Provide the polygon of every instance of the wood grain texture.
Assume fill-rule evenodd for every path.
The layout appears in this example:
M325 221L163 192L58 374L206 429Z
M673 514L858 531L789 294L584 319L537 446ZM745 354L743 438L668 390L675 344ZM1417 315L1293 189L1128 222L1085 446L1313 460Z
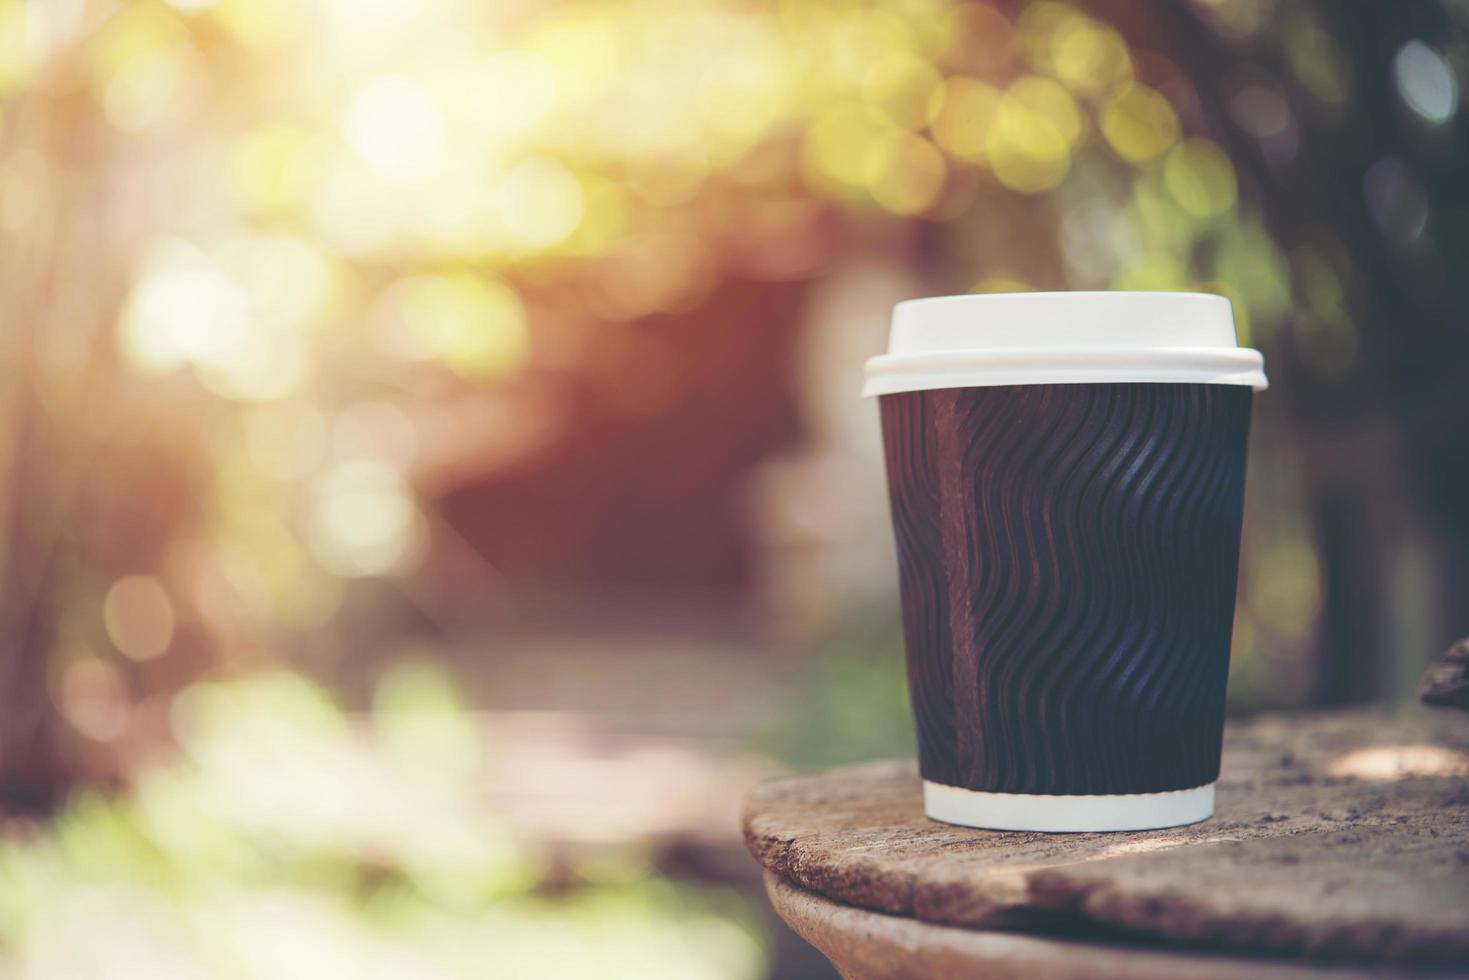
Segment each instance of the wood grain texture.
M1382 980L1386 977L1437 978L1463 977L1463 972L1443 967L1397 964L1389 970L1380 965L1328 964L1184 950L1137 944L1112 943L943 926L839 904L766 872L764 886L774 908L796 933L828 957L846 980L929 980L933 978L983 977L987 980L1096 980L1116 978L1135 980Z
M906 392L880 398L892 514L897 549L910 689L923 776L936 782L993 792L1062 794L1143 793L1196 787L1216 779L1235 591L1251 390L1240 385L1138 384L1029 385Z
M1358 710L1297 718L1267 717L1229 727L1216 817L1199 825L1165 831L1058 835L985 831L934 823L923 816L918 775L910 762L873 763L761 784L747 802L744 824L747 847L768 871L835 901L943 925L1113 937L1202 948L1314 957L1469 964L1469 712L1419 708L1402 716Z

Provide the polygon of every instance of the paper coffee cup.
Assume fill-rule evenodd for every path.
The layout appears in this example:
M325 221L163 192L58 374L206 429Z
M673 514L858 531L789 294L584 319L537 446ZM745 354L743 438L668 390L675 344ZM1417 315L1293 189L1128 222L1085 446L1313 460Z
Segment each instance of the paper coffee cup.
M936 820L995 829L1045 831L1137 830L1196 822L1211 815L1218 772L1252 391L1266 387L1260 353L1237 346L1229 303L1216 295L1175 293L1034 293L933 298L902 303L895 309L889 352L868 361L865 394L879 396L899 569L910 693L916 722L926 813Z

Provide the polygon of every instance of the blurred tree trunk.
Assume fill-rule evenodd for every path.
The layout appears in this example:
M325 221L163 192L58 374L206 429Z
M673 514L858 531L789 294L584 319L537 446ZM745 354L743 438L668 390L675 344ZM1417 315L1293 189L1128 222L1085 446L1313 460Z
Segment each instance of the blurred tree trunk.
M64 725L50 677L66 597L80 566L75 556L86 531L79 509L89 488L108 483L95 464L99 446L86 437L96 419L108 419L118 406L106 404L108 386L96 384L110 341L110 319L97 299L98 284L105 281L103 218L94 187L81 186L74 176L78 162L99 156L98 146L90 144L75 105L85 88L73 84L82 66L64 59L31 91L9 102L0 136L0 156L27 165L13 147L42 148L47 164L31 168L26 219L0 225L0 460L0 813L44 809L59 799L74 775L62 749Z
M40 534L30 495L45 484L36 471L43 462L37 458L32 404L21 404L5 414L12 438L5 482L7 493L4 538L0 545L0 812L28 811L47 807L68 779L57 748L59 720L47 684L49 657L55 639L56 597L49 584L53 558Z
M1392 694L1393 677L1412 676L1454 636L1469 633L1469 396L1463 370L1469 362L1469 324L1464 323L1465 279L1455 275L1469 247L1469 184L1454 168L1465 136L1462 112L1433 141L1397 100L1392 61L1403 44L1415 38L1440 46L1457 32L1438 3L1281 4L1272 27L1244 46L1221 39L1185 2L1146 0L1144 48L1151 42L1170 51L1197 89L1209 127L1239 168L1243 192L1256 196L1271 232L1283 248L1337 246L1350 262L1358 350L1347 373L1325 378L1301 357L1301 332L1289 328L1270 345L1272 381L1299 443L1325 586L1317 699L1326 704L1350 703ZM1316 16L1345 53L1351 78L1344 110L1333 123L1315 113L1291 78L1289 25L1309 12ZM1383 159L1401 159L1423 185L1429 207L1428 231L1415 243L1396 248L1374 223L1364 192L1367 170ZM1280 82L1301 129L1298 151L1287 160L1271 160L1259 142L1230 119L1229 98L1246 71ZM1431 620L1408 632L1393 599L1395 568L1401 541L1428 541L1437 588ZM1411 632L1431 637L1426 649L1399 649L1398 640ZM1393 670L1395 658L1411 658L1411 670Z
M59 719L47 686L48 663L55 636L57 609L51 579L55 556L46 538L51 531L44 512L54 501L57 489L51 483L57 461L45 459L41 430L44 420L35 367L35 324L17 322L15 310L36 310L32 262L26 262L20 249L6 249L7 262L0 263L0 283L10 309L0 339L0 459L0 812L27 811L47 807L67 778L57 750Z

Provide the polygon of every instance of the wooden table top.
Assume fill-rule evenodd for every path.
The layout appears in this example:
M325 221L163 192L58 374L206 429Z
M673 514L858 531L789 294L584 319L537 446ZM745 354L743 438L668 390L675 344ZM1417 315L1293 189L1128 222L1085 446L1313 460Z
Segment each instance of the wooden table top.
M843 906L856 906L928 924L1244 954L1469 969L1469 711L1417 708L1399 714L1359 711L1263 717L1228 727L1216 817L1195 826L1148 832L1071 834L1005 833L942 825L924 817L916 768L908 761L876 762L763 783L748 799L743 826L749 850L776 879L771 892L788 885ZM816 908L794 891L784 899L787 908Z

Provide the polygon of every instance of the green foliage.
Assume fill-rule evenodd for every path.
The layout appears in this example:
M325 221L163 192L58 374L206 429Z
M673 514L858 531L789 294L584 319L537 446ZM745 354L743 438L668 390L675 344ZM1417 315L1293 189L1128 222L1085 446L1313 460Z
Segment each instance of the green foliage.
M895 613L887 616L869 616L847 623L791 687L791 696L780 721L762 740L762 749L799 768L814 769L836 764L897 756L912 756L915 750L904 669L903 648L898 618Z
M275 671L238 683L197 685L180 696L174 713L183 758L141 774L131 790L111 798L90 790L76 794L46 829L0 841L0 934L13 959L0 955L0 973L16 961L34 965L39 975L214 975L245 978L547 976L745 978L760 975L764 965L758 919L747 900L722 889L695 888L655 878L634 858L602 857L627 868L577 876L583 886L546 894L542 859L485 807L480 778L483 744L447 677L428 665L396 667L379 684L370 719L345 715L322 688L296 674Z

